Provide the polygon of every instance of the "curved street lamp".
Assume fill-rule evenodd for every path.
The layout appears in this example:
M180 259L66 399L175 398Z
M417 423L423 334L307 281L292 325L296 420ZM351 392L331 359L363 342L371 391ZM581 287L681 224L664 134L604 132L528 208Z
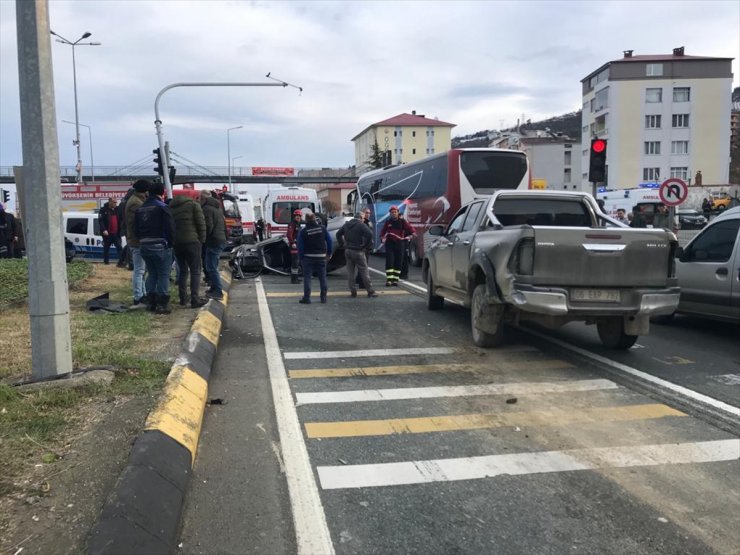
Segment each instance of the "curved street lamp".
M87 128L89 136L89 144L91 160L91 183L95 182L94 162L93 153L93 146L91 130L91 126L81 123L77 122L73 122L66 120L62 120L62 122L74 125L78 125Z
M233 192L232 189L231 166L230 143L230 133L231 131L243 128L243 125L238 126L227 129L227 150L228 174L229 192Z
M82 166L80 144L80 137L78 115L78 105L77 94L76 77L75 46L82 45L97 46L102 44L98 42L92 42L82 43L81 41L91 36L91 32L85 32L80 38L73 42L50 30L50 34L57 36L56 42L72 46L73 74L74 100L75 110L75 116L76 138L74 142L77 150L77 163L76 167L77 175L77 183L82 183Z

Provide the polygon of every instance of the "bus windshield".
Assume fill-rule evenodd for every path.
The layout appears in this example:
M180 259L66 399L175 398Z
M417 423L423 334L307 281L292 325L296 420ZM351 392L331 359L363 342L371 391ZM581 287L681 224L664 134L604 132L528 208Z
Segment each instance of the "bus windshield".
M515 151L509 152L493 151L467 151L462 153L460 163L462 172L468 180L476 194L492 194L495 190L508 189L518 189L527 171L527 161L521 152Z
M294 210L307 208L315 212L315 205L311 202L275 202L272 207L272 218L275 223L280 224L289 224Z

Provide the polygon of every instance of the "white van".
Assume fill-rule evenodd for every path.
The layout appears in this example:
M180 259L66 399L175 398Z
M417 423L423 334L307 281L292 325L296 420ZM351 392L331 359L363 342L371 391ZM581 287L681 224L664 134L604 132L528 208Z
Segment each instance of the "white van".
M103 260L103 238L100 232L97 212L82 212L68 211L63 213L63 229L65 238L73 244L75 248L77 256L89 260ZM110 260L118 260L118 255L117 250L115 246L111 245L109 256ZM125 238L122 238L122 244L125 245Z

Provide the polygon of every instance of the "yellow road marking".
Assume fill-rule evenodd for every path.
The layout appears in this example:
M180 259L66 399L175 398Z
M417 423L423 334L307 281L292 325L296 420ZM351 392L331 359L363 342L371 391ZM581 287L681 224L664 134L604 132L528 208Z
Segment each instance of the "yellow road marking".
M145 430L158 430L172 438L190 451L192 456L190 460L194 463L206 400L208 386L206 381L196 373L186 366L174 366L169 374L160 399L157 406L147 419L145 426Z
M588 409L562 409L541 411L459 415L431 417L340 422L317 422L305 424L307 438L332 438L366 436L377 436L468 430L514 426L556 426L577 423L597 423L605 421L627 421L660 418L670 416L685 416L685 414L662 404L639 405Z
M221 325L221 321L209 311L205 310L198 313L198 315L192 326L191 330L199 333L215 346L217 346L219 341L219 333Z
M293 379L312 378L358 377L370 376L414 374L456 372L478 372L494 370L502 371L517 370L550 370L572 368L572 364L561 360L553 359L551 360L540 360L497 362L484 365L478 364L438 364L364 367L330 368L325 368L289 371L289 378Z
M298 298L303 296L303 292L270 292L265 294L269 298L281 298L294 297ZM410 293L404 290L376 290L376 293L381 296L394 295L409 295ZM327 296L334 297L349 297L349 291L329 291ZM362 291L358 291L358 297L366 297L366 292ZM318 297L318 291L314 290L311 294Z

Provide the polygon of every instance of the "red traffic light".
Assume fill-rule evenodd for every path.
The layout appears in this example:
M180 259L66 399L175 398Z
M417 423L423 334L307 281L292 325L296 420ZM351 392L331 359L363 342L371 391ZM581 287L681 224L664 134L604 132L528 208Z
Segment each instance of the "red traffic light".
M594 141L593 142L591 147L593 152L597 153L601 153L605 151L606 147L606 141L599 139Z

